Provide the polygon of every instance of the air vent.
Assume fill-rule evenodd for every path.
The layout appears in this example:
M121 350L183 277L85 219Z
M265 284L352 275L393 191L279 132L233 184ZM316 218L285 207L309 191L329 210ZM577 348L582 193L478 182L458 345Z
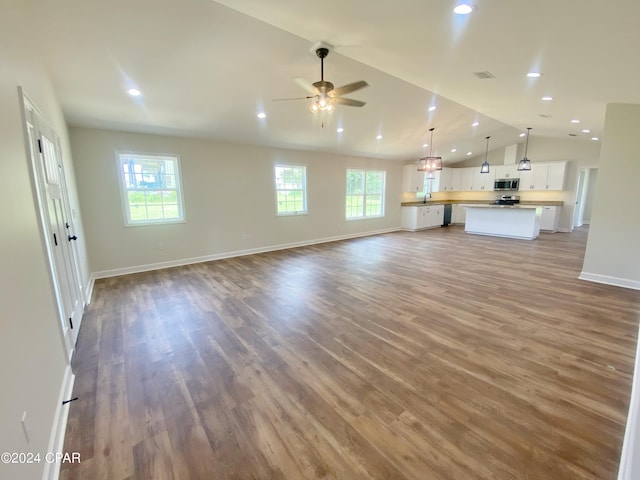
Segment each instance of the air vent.
M481 72L475 72L473 73L477 78L482 79L488 79L495 78L495 76L491 73L488 71L485 71Z
M567 134L571 137L575 137L578 135L571 133Z

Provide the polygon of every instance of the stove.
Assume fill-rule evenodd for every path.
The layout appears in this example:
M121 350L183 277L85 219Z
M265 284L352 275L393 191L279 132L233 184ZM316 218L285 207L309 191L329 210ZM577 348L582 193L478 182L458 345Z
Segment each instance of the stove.
M495 201L495 204L500 205L514 205L519 204L521 198L517 195L502 195L500 198Z

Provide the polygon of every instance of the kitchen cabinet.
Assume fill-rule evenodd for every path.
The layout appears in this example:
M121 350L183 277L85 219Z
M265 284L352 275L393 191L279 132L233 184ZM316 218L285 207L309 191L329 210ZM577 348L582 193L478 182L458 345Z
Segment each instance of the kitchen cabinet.
M476 169L473 167L469 167L465 168L461 168L461 174L460 191L473 191L473 174Z
M451 171L451 184L452 190L450 191L462 191L461 184L462 168L452 168Z
M519 178L519 173L521 173L517 171L517 165L501 165L491 166L490 169L494 170L494 179L510 179Z
M452 215L451 224L464 224L466 219L466 206L461 204L452 204Z
M566 162L560 162L551 164L533 163L530 171L520 171L520 176L519 191L531 190L563 190L564 186L564 181L566 166Z
M472 187L473 191L493 191L494 183L494 173L490 172L484 174L480 172L480 167L472 167Z
M426 206L416 206L402 207L401 212L401 228L414 231L429 228L433 228L442 226L444 213L443 205L430 205Z
M556 232L558 228L560 212L561 207L555 206L542 206L542 212L540 224L540 229L546 231L552 232Z
M453 184L453 172L458 169L448 168L443 168L442 170L434 172L437 180L433 181L434 188L432 192L447 192L454 191ZM438 189L435 189L436 184Z
M424 172L420 172L416 170L418 166L415 164L411 164L403 166L403 175L402 192L424 192Z
M548 164L548 170L545 190L564 190L564 184L566 168L566 163L562 163L554 164Z

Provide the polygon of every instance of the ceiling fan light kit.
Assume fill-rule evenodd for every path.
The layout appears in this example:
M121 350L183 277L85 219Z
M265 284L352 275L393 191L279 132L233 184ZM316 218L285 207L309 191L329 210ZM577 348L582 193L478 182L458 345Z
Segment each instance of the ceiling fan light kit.
M309 83L302 79L296 79L297 83L311 94L309 97L274 99L276 101L282 101L304 99L312 99L308 109L313 113L322 112L331 112L335 109L335 105L342 105L356 107L361 107L365 105L363 101L343 97L341 96L369 86L367 82L362 80L355 82L336 88L333 83L324 80L324 60L330 52L330 46L323 42L318 42L314 44L315 54L321 59L321 79L313 83Z

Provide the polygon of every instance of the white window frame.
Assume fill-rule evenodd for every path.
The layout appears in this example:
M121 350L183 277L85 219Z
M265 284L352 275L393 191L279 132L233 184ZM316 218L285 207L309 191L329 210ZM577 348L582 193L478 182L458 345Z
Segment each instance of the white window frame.
M175 154L169 154L147 153L127 151L118 151L116 154L116 162L120 189L124 223L126 227L166 224L185 223L186 219L184 205L180 157ZM129 158L142 160L149 159L156 160L173 161L175 166L174 177L175 175L175 187L171 188L164 187L155 189L137 188L133 188L127 187L125 178L126 174L123 170L123 160ZM178 213L177 217L136 220L131 218L131 213L128 193L138 191L142 192L155 191L163 191L175 191Z
M350 169L347 169L345 176L345 220L356 220L376 218L381 218L385 216L386 177L386 171L382 170ZM346 209L347 207L347 197L360 194L350 194L347 190L347 181L349 172L362 172L364 185L363 186L363 193L360 195L363 197L362 208L361 216L348 216ZM382 193L367 194L366 177L368 173L378 173L382 175ZM374 196L380 196L381 205L381 211L379 215L367 215L367 196Z
M276 163L273 170L274 174L275 205L276 216L287 216L306 215L308 214L307 193L307 168L303 165L296 165L280 163ZM303 178L303 182L302 188L278 188L278 169L302 169ZM303 204L301 210L289 211L279 211L279 192L294 192L297 191L302 191L302 200Z

